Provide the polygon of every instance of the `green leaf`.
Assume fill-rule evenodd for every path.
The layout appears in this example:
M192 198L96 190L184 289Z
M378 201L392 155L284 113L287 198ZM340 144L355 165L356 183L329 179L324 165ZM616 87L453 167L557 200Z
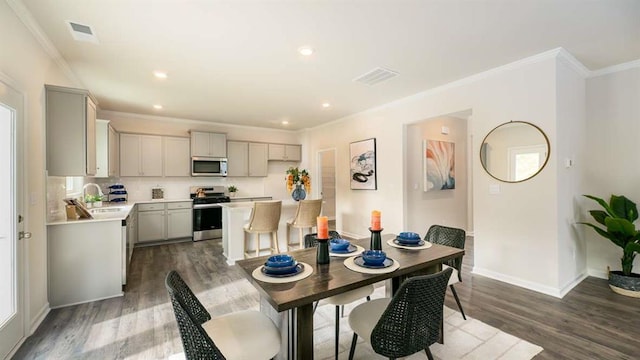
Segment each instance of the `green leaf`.
M620 196L612 195L610 201L610 207L616 217L623 218L633 222L638 219L638 212L636 204L624 196Z
M615 214L608 204L603 199L590 195L586 195L586 194L582 196L584 196L597 202L603 207L610 216L615 216Z
M605 219L605 224L609 233L619 234L620 237L624 238L626 243L626 239L632 240L637 234L634 224L629 221L625 219L609 217Z
M628 243L624 249L625 252L631 252L640 253L640 244L632 242L630 243Z
M608 239L611 241L616 245L622 248L624 247L624 241L621 241L620 238L590 223L580 222L580 224L586 225L592 227L597 233L603 237Z
M611 217L604 211L600 210L592 210L588 212L591 214L594 219L594 220L603 225L605 225L605 220L607 217Z

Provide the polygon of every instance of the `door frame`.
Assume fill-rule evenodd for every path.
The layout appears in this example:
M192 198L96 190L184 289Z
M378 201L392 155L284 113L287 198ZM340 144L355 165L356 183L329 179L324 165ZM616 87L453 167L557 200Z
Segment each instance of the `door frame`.
M29 217L26 210L27 199L25 182L27 178L28 160L25 154L26 134L24 130L27 117L27 97L25 92L18 86L16 81L4 73L0 71L0 81L16 93L20 99L21 104L21 108L16 109L17 116L15 122L15 161L16 183L15 188L17 194L15 198L17 211L23 218L22 223L16 223L16 236L21 231L28 231L29 227ZM17 278L18 306L21 307L19 317L22 317L22 332L17 342L7 355L10 359L24 342L31 331L29 317L28 262L28 243L27 239L18 239L16 244L17 258Z
M334 175L334 183L337 189L337 150L334 146L333 148L327 148L318 150L316 156L316 160L318 184L318 194L321 199L322 197L322 188L323 184L322 179L323 172L322 171L322 154L326 152L333 151ZM337 218L337 209L334 203L334 222ZM334 200L337 200L337 190L336 192Z

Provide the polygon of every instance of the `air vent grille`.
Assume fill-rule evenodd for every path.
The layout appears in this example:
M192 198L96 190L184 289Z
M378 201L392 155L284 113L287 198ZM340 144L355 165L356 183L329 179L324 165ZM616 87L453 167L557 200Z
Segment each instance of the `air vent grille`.
M353 81L361 83L369 86L377 84L385 81L399 75L399 73L385 68L378 67L354 79Z
M72 36L76 41L82 41L89 42L98 43L98 40L94 32L90 26L71 21L67 21L68 26Z

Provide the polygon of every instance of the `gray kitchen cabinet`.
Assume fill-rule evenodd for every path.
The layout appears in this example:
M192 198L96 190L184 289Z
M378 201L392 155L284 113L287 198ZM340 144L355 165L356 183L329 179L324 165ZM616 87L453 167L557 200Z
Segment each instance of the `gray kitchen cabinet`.
M117 138L117 134L113 128L109 123L109 120L98 120L96 122L96 172L95 177L105 178L117 176L118 159Z
M268 171L268 144L262 143L248 143L248 175L256 177L263 177L267 176Z
M138 204L138 243L153 242L181 238L192 237L192 201L178 201L180 202L154 203Z
M191 156L212 157L227 158L227 147L226 134L205 132L195 131L191 131Z
M129 176L154 176L158 177L163 175L162 136L132 134L120 133L120 176L124 177Z
M227 176L248 176L248 143L240 141L227 141L227 153L228 157L227 172Z
M85 90L49 85L45 85L46 109L46 168L49 176L94 176L96 172L96 105L89 92Z
M119 173L119 138L118 134L110 124L108 127L108 149L109 153L108 157L109 177L117 177Z
M301 161L301 145L281 144L268 144L268 160L291 161Z
M174 137L165 136L164 139L164 152L163 156L164 170L164 176L170 176L175 177L179 176L186 177L191 175L190 146L190 138Z
M149 211L138 210L138 243L162 240L166 239L166 214L164 209L161 210Z
M172 209L168 207L172 204L169 202L167 210L167 239L173 239L180 238L191 237L193 232L192 218L193 212L189 203L189 209Z
M242 176L263 177L267 176L267 170L268 166L267 159L267 143L255 143L239 141L227 141L228 159L228 176Z

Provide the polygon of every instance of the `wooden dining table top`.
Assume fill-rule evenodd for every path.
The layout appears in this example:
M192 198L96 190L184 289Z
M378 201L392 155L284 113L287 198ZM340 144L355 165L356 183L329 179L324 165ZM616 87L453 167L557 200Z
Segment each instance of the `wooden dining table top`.
M276 311L280 312L304 305L354 289L388 279L417 272L444 262L464 255L464 250L446 246L434 244L427 249L413 250L392 247L387 244L387 240L396 238L396 234L382 234L382 250L391 258L399 262L400 266L397 270L389 273L375 274L366 274L350 270L343 263L346 257L330 257L330 264L316 264L316 248L299 249L287 252L299 262L307 264L313 268L313 273L308 277L301 280L285 283L269 283L256 280L252 275L253 271L264 264L270 255L241 260L236 263L243 271L246 276ZM354 244L369 248L370 238L350 241Z

